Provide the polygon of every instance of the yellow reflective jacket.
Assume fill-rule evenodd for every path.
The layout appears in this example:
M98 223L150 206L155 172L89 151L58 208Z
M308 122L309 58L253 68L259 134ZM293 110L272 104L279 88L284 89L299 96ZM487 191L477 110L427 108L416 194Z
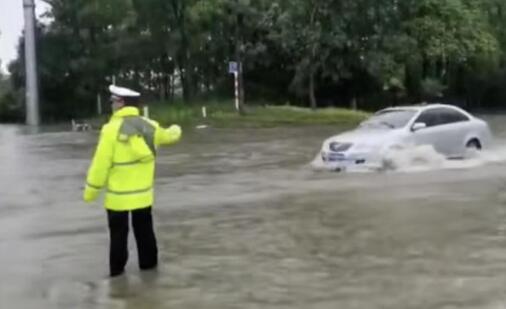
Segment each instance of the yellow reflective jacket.
M150 119L139 116L139 110L134 107L124 107L113 114L109 122L102 128L97 148L87 175L86 183L83 198L86 202L94 201L98 196L102 188L106 188L105 208L117 211L124 211L145 208L153 205L153 192L156 150L159 146L176 143L181 137L181 130L179 126L174 125L167 129L160 127L158 123Z

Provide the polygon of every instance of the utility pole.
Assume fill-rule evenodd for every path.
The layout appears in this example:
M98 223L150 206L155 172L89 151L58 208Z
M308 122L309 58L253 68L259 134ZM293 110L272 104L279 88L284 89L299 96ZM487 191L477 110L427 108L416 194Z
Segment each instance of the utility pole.
M31 126L38 126L40 122L38 88L37 70L35 38L35 7L34 0L23 0L25 27L25 48L26 88L26 123Z

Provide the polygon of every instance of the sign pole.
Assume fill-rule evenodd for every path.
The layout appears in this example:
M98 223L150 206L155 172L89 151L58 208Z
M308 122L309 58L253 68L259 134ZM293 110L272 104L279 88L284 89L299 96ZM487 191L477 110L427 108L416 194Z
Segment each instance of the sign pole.
M235 73L234 71L234 76L235 94L235 105L236 111L239 111L239 75L237 71Z
M239 66L238 62L232 61L230 62L229 63L229 73L234 75L234 87L235 103L235 107L236 111L240 112L240 91L239 86L240 88L239 81Z

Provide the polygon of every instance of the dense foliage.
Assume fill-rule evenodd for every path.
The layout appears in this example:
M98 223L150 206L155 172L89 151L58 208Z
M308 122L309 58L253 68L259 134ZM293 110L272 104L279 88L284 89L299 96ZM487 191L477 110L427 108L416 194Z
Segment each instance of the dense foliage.
M105 95L106 86L115 77L118 83L140 89L147 95L147 100L170 102L179 96L187 102L209 98L230 98L233 94L233 78L228 72L228 62L238 59L242 61L245 103L259 100L316 107L329 106L357 106L364 109L424 100L434 100L450 102L471 108L500 107L506 102L506 1L502 0L71 0L45 0L51 7L48 16L51 22L38 28L38 51L42 110L47 120L90 115L95 112L97 94ZM19 59L10 64L11 86L0 102L0 115L7 109L22 112L24 77L23 45L20 39Z

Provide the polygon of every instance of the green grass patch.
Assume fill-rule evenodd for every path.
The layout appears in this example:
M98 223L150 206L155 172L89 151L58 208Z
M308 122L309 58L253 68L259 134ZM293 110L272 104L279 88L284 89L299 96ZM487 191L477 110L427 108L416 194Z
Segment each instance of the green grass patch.
M313 125L329 125L352 126L357 124L368 117L369 113L340 108L325 108L314 110L286 105L280 106L268 105L248 104L245 108L243 115L239 115L234 108L233 102L223 101L208 101L201 103L192 103L188 104L178 103L158 103L150 105L150 117L160 122L165 125L176 123L183 125L207 124L216 127L265 127L288 126ZM202 118L202 107L205 106L207 111L207 118Z

